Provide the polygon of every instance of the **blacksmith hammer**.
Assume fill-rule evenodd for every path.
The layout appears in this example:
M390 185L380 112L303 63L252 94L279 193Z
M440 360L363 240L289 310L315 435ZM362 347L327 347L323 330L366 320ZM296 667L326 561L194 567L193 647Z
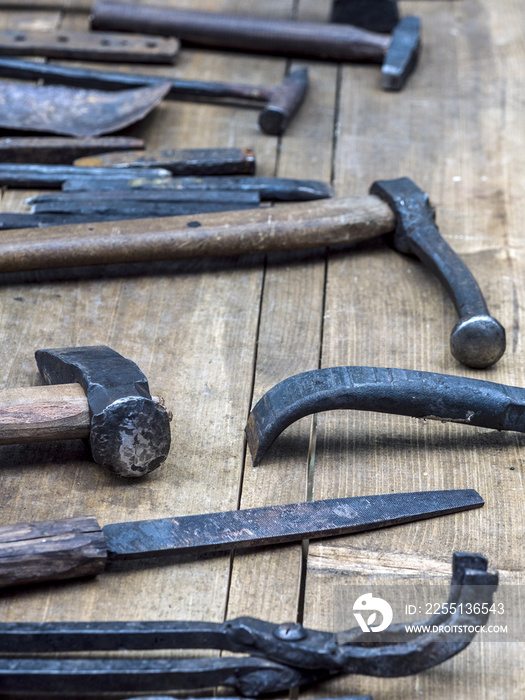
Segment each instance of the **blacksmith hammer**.
M358 61L382 63L382 88L386 90L400 90L415 67L420 47L420 19L413 16L405 16L396 26L391 36L344 24L314 23L265 19L253 17L183 10L172 7L115 2L108 0L100 0L93 5L90 28L117 31L146 32L163 36L174 36L191 44L289 56L298 56L340 61Z
M153 471L167 458L170 446L170 415L162 404L162 399L152 398L146 377L135 363L106 346L88 346L35 351L37 367L47 383L54 386L42 386L5 390L0 398L0 444L8 444L82 438L88 438L94 461L119 476L138 477Z
M280 205L271 208L144 220L48 227L41 230L37 239L33 229L20 229L13 233L5 231L0 240L0 272L112 263L163 260L204 256L227 256L352 243L394 232L393 243L398 252L414 254L439 277L451 295L460 317L451 334L451 352L457 360L470 367L483 368L495 363L505 351L505 331L499 322L491 316L479 287L470 271L439 233L428 196L407 177L393 180L376 181L371 188L372 196L322 200Z

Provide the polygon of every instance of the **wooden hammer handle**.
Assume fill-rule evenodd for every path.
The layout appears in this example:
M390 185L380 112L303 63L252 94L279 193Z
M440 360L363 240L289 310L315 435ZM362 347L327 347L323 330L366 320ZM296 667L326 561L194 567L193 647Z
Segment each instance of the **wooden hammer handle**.
M88 402L84 391L78 383L69 384L34 386L0 390L0 445L69 439L79 439L88 438L90 434L90 412ZM163 406L164 404L162 397L151 397Z
M36 235L34 229L24 229L0 232L0 272L128 262L155 261L204 256L222 256L261 253L271 251L354 243L393 231L395 227L395 215L388 205L375 196L339 198L280 205L270 208L197 215L72 225L41 228Z
M96 575L104 569L107 557L107 549L103 532L94 517L87 516L61 520L0 526L0 587L6 587L15 585Z

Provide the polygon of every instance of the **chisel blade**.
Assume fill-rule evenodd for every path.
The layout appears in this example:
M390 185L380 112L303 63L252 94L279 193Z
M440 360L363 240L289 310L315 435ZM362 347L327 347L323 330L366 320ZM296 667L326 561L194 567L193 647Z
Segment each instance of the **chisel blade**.
M151 558L174 554L203 553L361 532L481 507L485 502L475 490L445 490L438 491L403 493L334 499L216 513L112 524L102 527L110 559Z

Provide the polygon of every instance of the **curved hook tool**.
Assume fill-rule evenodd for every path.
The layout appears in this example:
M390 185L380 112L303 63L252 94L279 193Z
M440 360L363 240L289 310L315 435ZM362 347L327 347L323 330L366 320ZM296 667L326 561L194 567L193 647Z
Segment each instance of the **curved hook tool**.
M291 424L304 416L328 410L349 409L364 410L461 423L500 430L525 431L525 389L476 379L414 370L352 366L342 366L305 372L286 379L271 388L258 402L250 413L245 429L253 463L258 464L277 437Z
M396 228L393 238L394 247L400 252L415 255L436 274L450 294L460 318L451 333L450 346L452 354L460 362L472 368L484 368L496 363L504 353L506 345L505 331L502 325L490 315L483 295L474 277L466 265L441 236L435 222L435 213L430 204L428 194L419 189L408 177L374 182L369 192L383 199L396 213Z
M336 633L308 629L297 623L276 624L249 617L243 617L222 623L188 622L0 623L0 653L26 653L161 649L218 649L251 655L243 658L233 657L185 659L166 658L122 659L111 658L31 659L16 657L0 659L0 691L23 692L31 686L46 689L52 684L62 692L73 692L82 683L83 692L99 692L112 689L117 681L120 692L203 688L216 684L231 686L244 695L271 693L349 673L386 677L398 677L414 674L437 665L460 652L471 642L477 630L487 621L498 581L497 573L487 571L487 560L480 554L454 553L452 583L448 602L442 606L442 612L425 621L410 624L411 629L423 625L431 631L416 633L405 630L405 622L391 626L383 633L373 633L373 639L358 628Z

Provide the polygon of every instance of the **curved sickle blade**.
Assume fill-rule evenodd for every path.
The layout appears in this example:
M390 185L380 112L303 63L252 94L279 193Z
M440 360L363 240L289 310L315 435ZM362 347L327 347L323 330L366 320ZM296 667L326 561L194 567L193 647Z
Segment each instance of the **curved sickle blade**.
M160 102L170 89L171 84L166 82L156 86L111 92L107 91L90 90L60 86L36 86L25 83L12 83L0 84L0 124L2 128L53 133L78 137L90 137L117 131L143 118Z
M304 416L323 411L341 409L364 410L461 423L500 430L511 430L525 432L525 389L486 381L436 373L400 369L350 366L343 366L310 371L287 378L270 389L258 402L250 413L245 431L254 464L259 463L275 440L286 427Z
M111 524L102 528L105 537L110 559L124 559L161 556L173 554L209 552L355 533L480 507L485 503L475 490L448 490L342 498L184 517Z

